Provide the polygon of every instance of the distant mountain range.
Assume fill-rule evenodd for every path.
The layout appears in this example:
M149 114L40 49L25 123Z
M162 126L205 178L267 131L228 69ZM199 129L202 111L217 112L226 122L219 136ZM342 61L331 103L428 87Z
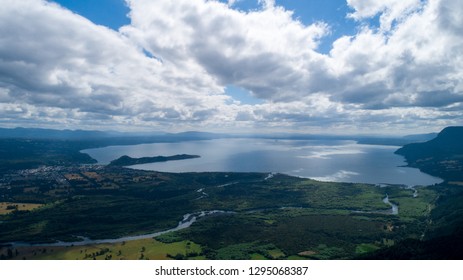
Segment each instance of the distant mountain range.
M190 131L178 133L170 133L157 131L151 132L128 132L106 131L84 130L64 130L33 128L0 128L0 138L25 139L68 140L110 142L109 144L131 144L161 142L170 142L200 140L206 140L224 138L251 138L274 139L303 140L350 140L357 141L361 144L368 144L389 145L402 146L406 144L417 142L424 142L436 137L437 133L409 135L403 137L397 136L367 136L345 135L332 135L293 133L245 134L217 133L194 131Z
M70 140L89 139L119 137L132 137L137 136L137 137L165 135L166 133L161 132L141 133L128 133L112 131L79 130L71 130L67 129L63 130L50 129L34 128L23 128L19 127L17 128L0 128L0 138L16 138L43 139L63 139Z
M437 137L438 135L438 133L429 133L425 134L419 134L407 135L402 138L405 139L412 141L419 142L423 142L431 140Z
M70 139L91 138L95 138L108 137L108 133L97 131L71 130L39 129L41 128L11 128L13 129L5 128L0 128L0 138L20 138L43 139Z
M63 130L34 128L0 128L0 139L7 139L60 140L85 141L93 141L102 142L110 144L132 144L156 142L171 142L193 140L200 140L213 139L227 137L226 135L213 133L191 131L179 133L169 133L156 131L152 132L128 132L106 131L84 130Z

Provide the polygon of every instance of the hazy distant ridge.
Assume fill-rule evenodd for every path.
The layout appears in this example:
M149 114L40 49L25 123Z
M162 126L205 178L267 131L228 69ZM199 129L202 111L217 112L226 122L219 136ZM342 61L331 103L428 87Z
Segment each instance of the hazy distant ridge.
M251 138L274 139L297 140L350 140L359 142L361 144L386 145L402 146L411 143L427 141L436 137L437 133L421 134L403 136L379 136L339 135L321 134L299 133L269 133L265 134L239 133L216 133L196 131L191 131L176 133L169 133L160 131L144 132L128 132L106 131L84 130L71 130L67 129L63 130L35 128L0 128L0 138L25 139L69 140L87 141L100 142L97 146L118 145L125 145L145 143L170 142L217 139L222 138Z

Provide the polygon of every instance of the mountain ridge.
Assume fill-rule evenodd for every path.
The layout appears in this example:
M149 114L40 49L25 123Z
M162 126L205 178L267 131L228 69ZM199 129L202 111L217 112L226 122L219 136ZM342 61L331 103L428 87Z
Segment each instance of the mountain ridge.
M438 134L436 138L426 142L408 144L397 150L396 153L405 157L407 162L408 166L418 168L422 171L431 175L439 177L445 180L463 180L463 127L459 126L455 126L445 128Z

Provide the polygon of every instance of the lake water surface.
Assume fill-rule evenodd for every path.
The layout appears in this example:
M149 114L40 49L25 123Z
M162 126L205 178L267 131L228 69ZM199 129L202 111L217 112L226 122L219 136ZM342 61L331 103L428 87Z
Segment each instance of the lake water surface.
M326 181L357 182L379 184L429 185L441 182L441 179L425 174L414 168L402 167L406 164L403 157L393 153L400 147L393 146L363 145L358 144L353 141L320 140L278 140L256 139L214 139L216 140L192 141L172 143L159 143L123 146L113 146L81 151L88 154L102 164L106 164L113 160L125 155L133 157L161 156L169 156L179 154L189 154L202 156L201 158L131 166L131 168L169 172L274 172Z

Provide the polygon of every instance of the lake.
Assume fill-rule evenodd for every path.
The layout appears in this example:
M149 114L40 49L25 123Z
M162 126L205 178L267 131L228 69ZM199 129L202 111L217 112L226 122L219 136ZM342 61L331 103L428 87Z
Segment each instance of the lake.
M130 166L131 168L167 172L273 172L325 181L351 182L381 184L428 185L440 183L441 179L425 174L414 168L402 167L406 164L404 158L393 153L399 146L362 145L352 141L324 140L285 140L247 139L220 139L197 141L190 141L171 143L159 143L123 146L113 146L81 151L88 154L102 164L107 164L111 161L125 155L133 157L168 156L179 154L189 154L202 156L199 158Z

